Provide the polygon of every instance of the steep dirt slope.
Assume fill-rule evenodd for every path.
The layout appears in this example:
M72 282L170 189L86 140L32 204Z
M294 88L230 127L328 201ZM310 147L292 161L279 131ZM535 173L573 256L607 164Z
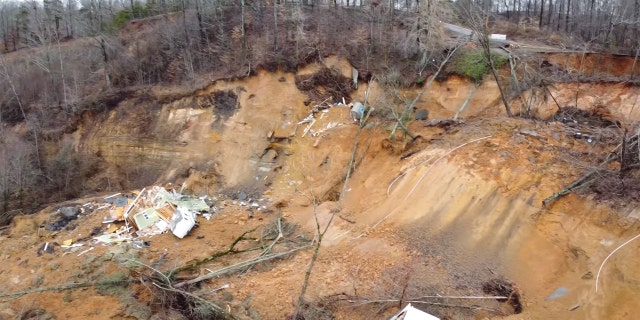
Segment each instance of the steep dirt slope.
M171 89L155 88L136 94L105 114L93 115L87 111L76 130L66 136L79 152L95 155L106 162L105 175L99 175L89 182L87 189L106 190L145 185L160 181L181 180L196 172L228 187L245 188L254 181L265 151L270 148L267 136L277 129L279 134L287 134L295 130L296 123L308 115L310 108L305 106L306 96L296 88L293 74L262 72L257 76L239 80L218 81L193 93L186 92L172 93ZM589 83L560 83L547 87L549 93L541 88L527 91L512 101L514 113L526 113L529 109L532 114L544 119L550 118L558 109L556 102L562 107L571 106L587 109L600 104L614 117L628 124L639 116L637 105L639 88L620 83L609 84ZM475 86L470 82L455 75L441 82L435 81L418 102L417 108L428 109L432 117L451 117L456 113ZM503 113L496 84L488 77L481 84L460 116L464 118L477 116L490 117ZM401 105L401 100L412 99L422 88L399 90L396 95L374 83L369 101L378 111L376 119L383 121L389 116L388 107ZM324 60L327 66L338 68L345 77L351 77L351 67L346 61L331 57ZM311 74L319 69L317 63L299 71L298 75ZM45 150L59 150L61 143L44 141ZM555 55L547 60L561 68L566 67ZM362 99L366 85L362 84L356 94ZM340 101L342 97L334 97L334 101Z
M477 137L490 137L466 146L439 162L430 161L415 167L396 183L388 201L379 209L370 210L367 216L379 219L377 228L396 230L403 235L408 247L418 249L428 257L425 264L442 268L434 272L429 268L424 269L428 283L437 285L439 276L447 280L438 289L450 295L452 290L460 294L478 294L482 282L499 274L515 282L525 295L524 317L537 319L554 318L594 319L601 318L623 318L632 312L630 301L618 299L637 289L632 270L638 266L636 262L621 258L608 267L625 276L615 279L606 276L600 279L600 292L595 295L593 278L604 256L622 239L630 238L635 231L633 224L634 218L627 218L623 212L614 212L577 197L571 197L548 210L541 208L541 201L560 188L575 164L572 160L563 159L557 149L573 143L564 137L554 142L553 134L563 130L557 126L531 127L530 123L512 122L504 119L497 123L483 123L483 131L463 135L468 142ZM524 137L515 130L486 130L487 125L514 126L520 130L535 130L545 138L544 142L532 137ZM424 152L418 163L451 150L455 145ZM569 289L568 296L552 301L545 301L546 297L560 287ZM576 311L567 311L576 306L580 306ZM627 248L627 255L634 249Z
M267 135L279 123L294 124L301 115L300 104L304 97L295 87L292 74L265 73L244 81L220 81L190 96L161 104L151 95L145 101L140 98L128 100L104 117L85 121L80 129L75 132L78 149L98 154L106 161L124 171L128 168L151 171L143 179L147 184L157 180L170 181L179 176L189 176L191 169L221 179L220 173L224 172L224 184L234 187L251 182L258 169L255 163L268 146ZM250 160L255 161L250 170L246 170Z
M295 88L293 74L262 74L247 79L217 83L190 96L169 102L128 100L102 119L87 117L75 137L77 149L93 151L121 170L129 166L150 173L149 183L178 182L197 194L216 195L219 211L210 221L199 217L199 226L181 241L169 233L146 238L150 246L138 248L133 243L107 246L96 245L93 251L67 253L57 246L54 254L36 254L41 245L71 239L88 247L94 243L87 236L100 224L107 211L97 211L77 219L75 229L47 232L42 227L58 206L51 206L37 215L20 218L1 237L0 255L5 260L0 276L7 293L117 278L117 274L143 280L150 269L139 266L139 262L166 271L224 250L246 230L271 228L278 216L298 227L275 247L281 251L313 239L317 220L322 227L332 220L310 280L307 298L311 304L309 319L335 318L340 319L383 319L397 310L398 303L375 303L370 300L410 299L425 296L485 296L483 284L502 277L516 285L522 299L522 313L516 314L511 306L492 299L472 300L434 297L418 307L443 318L585 319L630 318L638 302L638 259L629 258L640 244L633 243L620 251L608 263L600 276L598 294L594 289L596 273L605 255L637 232L637 215L630 205L615 210L580 195L569 195L543 209L542 200L563 187L615 146L608 139L590 141L575 138L571 127L563 123L504 118L491 83L487 80L463 116L465 123L444 128L426 127L422 121L412 121L409 128L421 137L412 142L388 140L391 123L382 116L373 117L358 138L357 168L351 176L339 209L338 202L358 131L346 107L337 106L319 114L305 135L306 124L294 126L311 111L303 102L308 98ZM251 270L208 280L194 290L243 319L284 319L293 312L313 251L307 248L285 258L258 265ZM99 286L26 295L2 304L0 315L7 318L22 317L27 313L48 313L60 319L178 318L175 305L161 304L170 296L157 293L150 279L125 287ZM417 107L429 109L432 119L452 116L472 85L454 77L428 91ZM186 280L258 255L256 251L221 258L180 276ZM268 210L252 212L233 198L241 191L258 194ZM582 84L584 102L613 90L604 86ZM375 84L369 96L378 110L384 109L385 94ZM258 230L240 243L240 248L249 248L263 238ZM614 105L607 106L613 116L636 114ZM363 101L367 86L362 84L351 98ZM562 286L567 295L547 301L547 297ZM637 88L614 88L624 95L637 96ZM342 61L332 61L347 75L351 68ZM573 88L557 95L570 97ZM315 72L317 65L300 72Z

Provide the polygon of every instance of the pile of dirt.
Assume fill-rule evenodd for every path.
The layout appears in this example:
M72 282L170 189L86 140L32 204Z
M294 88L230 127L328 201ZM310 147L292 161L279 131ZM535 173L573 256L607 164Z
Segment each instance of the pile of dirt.
M347 103L350 102L350 94L354 89L352 85L352 80L342 75L337 69L324 67L313 74L296 76L295 81L296 87L300 90L306 93L311 101L321 102L327 99L332 100L338 100L344 98Z

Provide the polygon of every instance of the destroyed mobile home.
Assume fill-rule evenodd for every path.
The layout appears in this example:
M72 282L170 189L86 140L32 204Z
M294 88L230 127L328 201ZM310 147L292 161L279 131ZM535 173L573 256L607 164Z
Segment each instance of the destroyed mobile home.
M119 221L125 221L123 232L128 232L134 229L137 235L149 235L162 233L170 229L175 236L182 239L195 225L196 216L201 213L206 213L210 219L210 210L215 210L215 207L211 207L204 201L208 197L195 198L184 196L174 190L168 191L164 188L155 186L148 190L146 188L139 192L136 197L132 200L127 199L127 207L123 213L121 207L116 207L116 209L110 211L110 216L105 218L105 223L111 223ZM109 234L95 239L104 242L110 242L114 234ZM119 235L116 231L115 236Z
M170 231L177 238L184 238L196 225L199 216L209 220L218 210L214 199L208 196L196 197L182 194L171 188L155 186L125 195L120 193L108 196L96 202L90 202L82 205L61 207L45 227L49 231L57 231L67 227L70 222L77 219L80 215L95 214L105 214L102 222L103 226L97 226L87 238L76 240L65 240L60 247L64 249L75 249L83 246L83 242L89 240L96 244L100 243L105 245L125 242L146 243L137 239ZM247 206L258 211L267 208L244 196L246 201L240 201L240 206ZM58 244L48 242L39 247L38 254L47 253L54 253L54 246ZM79 255L91 250L90 248Z

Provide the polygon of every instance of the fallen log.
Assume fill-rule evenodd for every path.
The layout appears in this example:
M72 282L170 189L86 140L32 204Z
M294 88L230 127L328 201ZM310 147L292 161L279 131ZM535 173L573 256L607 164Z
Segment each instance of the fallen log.
M262 255L256 258L238 263L218 270L213 271L205 275L195 278L191 280L181 282L174 285L175 289L183 286L197 283L206 280L231 272L248 267L252 266L258 263L282 257L303 249L307 248L311 246L310 244L299 247L283 252L270 254L266 255Z
M542 201L543 207L547 207L550 203L556 200L561 197L566 195L580 188L588 186L596 180L597 174L604 170L605 166L614 160L618 159L616 152L611 152L608 156L603 162L587 173L573 182L568 185L560 191L555 193Z

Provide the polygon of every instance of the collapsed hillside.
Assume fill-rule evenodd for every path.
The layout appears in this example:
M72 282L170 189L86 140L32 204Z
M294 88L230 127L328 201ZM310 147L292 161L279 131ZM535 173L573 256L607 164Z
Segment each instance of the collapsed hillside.
M118 14L126 14L119 32L81 30L85 37L59 39L57 34L42 35L38 32L52 32L52 20L39 20L39 5L34 2L32 7L23 7L19 21L32 21L25 28L37 29L32 33L11 35L21 37L13 42L13 51L3 55L0 86L6 94L0 98L0 117L3 123L15 129L16 135L5 134L2 152L16 157L0 157L1 161L9 170L0 174L8 180L0 185L2 211L34 212L41 204L69 199L92 192L142 186L155 178L154 172L145 176L138 169L123 165L116 168L117 174L127 176L121 181L95 182L93 176L98 172L106 171L101 154L89 153L78 154L65 139L67 134L76 132L86 117L102 117L124 103L141 109L132 112L155 111L170 103L178 103L198 90L205 90L218 80L244 78L265 71L291 72L335 54L348 58L360 70L359 79L367 81L375 74L383 75L388 68L400 76L404 84L412 84L420 70L428 71L430 67L414 64L420 48L413 42L400 46L410 27L376 22L377 17L384 17L383 11L371 12L346 8L315 8L304 6L283 6L276 8L257 3L204 8L201 12L192 9L127 21L126 8ZM146 140L160 132L135 133ZM91 27L105 27L100 22L89 17ZM159 84L173 88L158 92L152 87ZM28 173L15 178L9 173L17 170ZM385 65L371 62L385 58L391 63ZM197 102L201 108L213 102L204 100ZM357 21L371 21L371 25L364 27ZM270 28L278 24L277 35ZM400 42L389 43L386 39L395 39ZM159 136L171 136L170 131Z
M415 6L415 10L390 10L383 6L331 6L249 3L204 4L201 8L197 1L166 7L150 2L143 6L132 2L130 8L122 3L110 3L107 12L98 19L83 8L58 8L69 11L68 20L58 21L46 2L41 8L36 1L29 6L6 3L7 15L16 14L16 22L8 18L2 46L9 53L2 55L0 87L6 94L0 97L0 117L5 126L0 153L0 193L0 208L9 215L0 217L0 224L6 224L13 214L36 212L44 204L108 190L116 191L142 187L156 180L173 156L190 148L180 148L184 142L174 136L186 115L171 115L168 106L191 103L204 110L216 105L216 97L204 97L206 91L231 80L247 79L267 72L298 72L311 64L322 63L334 56L345 58L358 73L343 72L346 77L365 83L373 79L390 92L404 92L387 100L395 106L426 83L457 44L464 39L442 27L440 20L470 21L457 15L450 3L431 7ZM502 55L511 56L510 64L502 67L501 81L520 115L547 118L559 107L547 103L549 87L554 83L596 83L622 81L634 82L639 66L628 58L588 52L536 56L535 52L554 48L512 43L512 48L495 48ZM477 108L480 98L470 96L468 83L457 77L459 73L443 70L439 79L430 95L441 89L453 90L449 95L441 95L431 108L457 109L467 96L472 98L470 108ZM142 159L114 158L113 151L99 147L100 140L90 147L78 148L78 136L86 133L102 139L123 139L120 145ZM528 40L522 35L532 32L530 26L512 25L508 16L492 27L490 31L517 35L519 40ZM483 64L476 43L470 42L460 50L474 52L471 63L463 66L462 70ZM212 163L194 169L219 180ZM474 78L481 91L496 89L490 81L481 82L483 73ZM229 88L237 97L224 93L229 101L244 99L242 88ZM579 108L588 108L593 101L581 101L586 96L576 89ZM140 168L135 164L153 158L162 165ZM168 176L189 176L190 165ZM487 93L485 101L485 105L496 104L495 96ZM543 102L548 108L535 114L530 112ZM87 28L73 28L74 21L86 21ZM551 31L537 30L536 36L554 36ZM107 121L109 130L90 127ZM115 124L134 118L131 122L114 129ZM348 90L338 90L342 96L348 96ZM150 152L140 155L138 146ZM197 157L213 157L204 151ZM49 19L39 19L42 11ZM529 37L537 43L550 43ZM411 9L417 4L406 2ZM157 112L169 112L159 117Z
M416 139L390 138L390 107L423 89L408 89L391 96L382 83L361 83L345 99L365 101L374 109L359 135L348 109L335 98L308 123L303 121L320 101L305 105L312 95L324 94L350 77L352 65L342 59L330 58L322 65L311 65L294 74L265 72L243 79L219 81L189 95L161 87L137 92L104 113L84 112L73 131L60 134L68 149L100 158L103 166L86 182L88 187L104 191L102 196L52 205L34 215L16 217L10 227L3 230L0 254L6 262L0 275L8 301L0 311L3 317L96 318L210 318L214 310L208 300L239 319L292 319L297 307L305 319L360 319L390 316L407 300L441 318L517 318L538 319L625 318L637 304L637 260L621 258L638 246L634 244L614 256L599 275L599 264L616 246L635 234L636 209L625 197L602 200L591 193L571 193L544 207L543 201L601 162L620 142L622 132L618 124L631 128L638 117L634 101L639 89L622 84L568 83L547 87L554 100L529 92L532 114L549 115L548 121L504 117L495 83L485 80L460 116L461 121L436 121L453 117L476 85L456 75L432 85L415 106L429 111L429 121L406 121ZM79 214L64 227L53 232L49 226L60 218L59 207L80 207L89 202L100 208L110 187L125 190L134 186L163 185L170 181L181 193L212 197L215 207L209 220L198 217L198 226L181 240L169 232L108 245L98 244L94 238L115 230L103 221L109 214L109 206ZM307 246L317 235L318 222L321 230L329 224L302 305L297 302L313 250ZM178 284L266 254L290 252L295 252L190 285ZM333 74L330 82L316 82L312 93L299 85L319 74ZM344 187L345 175L353 158L355 168ZM62 248L67 240L82 247ZM599 292L593 289L598 274ZM254 200L262 210L251 209ZM615 160L608 169L618 170Z

